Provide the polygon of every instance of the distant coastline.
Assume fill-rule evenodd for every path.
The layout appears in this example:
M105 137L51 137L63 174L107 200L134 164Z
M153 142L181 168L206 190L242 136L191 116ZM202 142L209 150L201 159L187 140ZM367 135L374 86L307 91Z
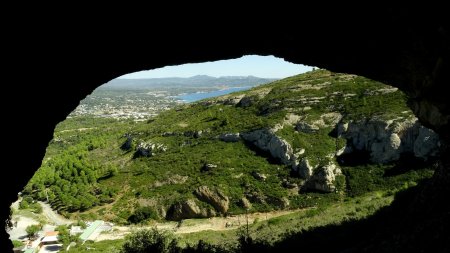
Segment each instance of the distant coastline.
M232 87L214 91L208 92L200 92L184 94L177 96L175 96L175 98L183 101L189 103L208 98L224 95L234 92L246 90L251 88L251 86L244 86L242 87Z

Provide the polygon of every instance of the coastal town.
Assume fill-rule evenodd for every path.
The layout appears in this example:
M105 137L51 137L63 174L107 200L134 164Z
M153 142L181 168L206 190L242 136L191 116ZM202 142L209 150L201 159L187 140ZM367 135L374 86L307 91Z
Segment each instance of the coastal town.
M60 215L47 204L40 201L33 203L41 206L40 213L30 208L21 208L20 202L23 200L20 198L11 207L13 213L12 220L12 225L9 229L10 238L15 245L14 252L37 253L59 252L63 246L64 236L68 239L75 242L70 242L66 250L77 241L79 243L83 243L89 240L94 240L103 232L112 231L114 224L100 220L88 221L84 222L80 221L72 221Z
M157 115L162 111L167 110L183 102L170 95L168 91L161 90L149 91L100 90L95 91L80 103L80 105L67 117L85 116L89 116L109 118L120 119L132 119L136 121L141 121Z

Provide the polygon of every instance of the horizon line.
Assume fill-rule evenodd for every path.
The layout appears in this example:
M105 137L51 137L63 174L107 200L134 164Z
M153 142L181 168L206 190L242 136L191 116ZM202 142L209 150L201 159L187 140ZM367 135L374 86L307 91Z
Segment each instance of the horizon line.
M190 76L188 77L172 76L162 77L158 77L134 78L123 78L124 75L121 76L113 79L112 80L116 79L127 80L135 80L154 79L175 78L191 78L199 76L205 76L215 78L234 77L254 77L264 79L281 79L283 78L275 77L263 77L251 75L237 75L219 76L215 76L200 74L197 75Z

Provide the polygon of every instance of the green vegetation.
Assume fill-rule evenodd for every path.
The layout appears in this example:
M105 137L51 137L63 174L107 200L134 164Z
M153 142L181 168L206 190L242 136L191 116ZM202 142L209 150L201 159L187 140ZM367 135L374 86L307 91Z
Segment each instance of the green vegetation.
M14 248L19 248L24 246L24 243L21 241L16 240L12 240L12 241Z
M129 236L127 236L121 250L122 253L133 253L156 252L166 253L169 252L173 252L172 248L177 244L173 244L174 240L170 236L170 234L156 230L155 228L151 230L141 230L137 231Z
M26 196L20 201L19 205L19 209L24 210L24 209L28 209L33 212L37 214L43 213L42 212L42 206L31 198L32 197Z
M362 220L372 215L378 210L389 205L393 201L394 197L386 192L380 191L376 191L351 198L345 198L340 202L316 208L311 208L297 211L293 213L266 220L260 220L249 224L248 233L245 225L237 229L221 231L205 231L193 233L175 235L170 233L154 230L139 230L129 236L123 240L92 242L72 248L70 252L87 252L87 247L91 253L102 252L112 252L121 250L121 252L147 252L141 250L157 247L161 250L156 252L204 252L201 250L206 248L210 250L205 252L238 252L249 243L263 243L271 245L284 240L288 235L305 231L313 230L315 228L332 224L342 224L349 220Z
M347 194L351 197L358 196L368 192L384 190L382 191L387 191L386 194L391 194L399 190L403 190L416 185L421 180L425 178L431 178L433 171L431 168L418 170L412 170L396 176L390 176L388 177L384 176L387 172L394 169L394 165L364 165L366 166L343 167L343 172L347 180Z
M30 238L34 238L37 233L41 230L42 226L38 225L30 225L26 227L26 232L28 237Z
M365 165L342 168L343 176L337 176L334 183L337 190L331 193L305 192L285 186L286 181L301 187L304 181L291 171L291 166L280 162L243 141L223 142L217 136L226 133L243 133L264 128L272 128L283 125L275 134L288 142L296 153L304 149L299 159L307 157L312 165L325 165L336 158L331 155L346 144L344 139L333 136L333 114L340 114L343 122L368 118L405 120L412 116L403 93L389 86L362 77L319 70L281 80L246 91L187 105L180 105L144 122L99 118L83 116L69 118L58 125L41 167L22 192L28 201L24 205L36 200L47 201L61 213L72 218L93 220L99 218L121 224L150 223L154 220L164 220L167 210L176 203L197 198L193 192L202 185L220 191L230 200L227 215L246 213L241 201L244 196L253 204L250 212L263 212L288 208L292 209L314 207L307 216L315 217L319 211L350 197L355 197L376 191L382 191L389 195L398 190L415 185L419 180L432 176L432 170L426 167L411 171L407 169L401 174L385 176L384 172L394 165ZM308 123L323 121L322 128L309 132L297 131L294 123L288 121L293 114ZM228 99L245 94L246 103L232 104ZM214 205L197 200L197 205L204 210L214 210ZM137 152L137 147L155 147L146 154ZM215 165L212 169L204 170L205 163ZM254 173L264 175L265 179L257 178ZM286 198L290 204L281 203ZM331 117L322 117L328 113Z
M55 231L59 231L58 236L58 241L63 244L63 247L67 247L71 242L78 242L78 243L82 240L80 240L78 235L70 235L69 227L68 227L65 225L61 225L57 227L56 226Z

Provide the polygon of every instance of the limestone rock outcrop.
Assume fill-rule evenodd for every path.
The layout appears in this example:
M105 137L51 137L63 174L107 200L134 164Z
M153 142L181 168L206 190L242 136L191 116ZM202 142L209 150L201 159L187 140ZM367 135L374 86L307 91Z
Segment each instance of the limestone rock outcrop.
M302 158L299 165L298 164L297 170L300 177L304 179L307 179L311 177L313 173L314 167L310 164L308 159L306 158Z
M243 139L251 143L258 148L269 153L273 157L279 159L281 163L291 166L292 169L298 173L300 177L306 180L304 189L321 191L326 192L331 192L335 190L334 186L335 176L342 174L338 166L331 162L324 166L319 167L318 165L314 166L311 164L307 157L303 157L299 162L298 155L295 155L291 146L288 142L275 135L274 131L271 129L261 129L252 132L240 134ZM249 200L255 197L253 196L249 196ZM330 159L334 157L333 153Z
M228 96L221 102L225 105L237 105L245 95L241 94L243 95L232 96Z
M252 206L250 202L247 198L243 197L242 197L239 202L239 203L242 207L246 209L250 209Z
M193 218L203 218L212 217L216 215L215 211L211 209L200 208L194 199L188 199L188 200L180 202L178 202L172 205L167 213L166 218L169 220L179 220Z
M267 175L265 175L265 174L254 171L252 172L252 176L256 179L260 181L265 181L267 179Z
M214 207L217 211L223 214L227 212L229 208L230 202L228 197L218 190L212 190L207 186L200 186L200 187L196 189L194 193L197 198L202 201L207 203Z
M331 192L335 191L335 187L334 183L337 176L342 174L340 168L334 163L331 162L326 165L318 167L314 172L314 173L307 181L304 186L306 189L319 191L326 192Z
M416 118L395 122L391 120L381 120L373 119L356 122L342 123L337 126L338 135L348 140L344 151L339 153L349 153L353 151L367 151L370 155L370 161L374 163L385 163L398 160L402 153L412 153L415 157L427 160L438 155L439 148L440 144L438 135L433 131L421 125Z
M241 99L240 100L237 104L236 106L245 108L250 106L254 104L257 99L255 98L257 97L250 96L246 96Z
M168 149L167 148L166 146L162 144L158 144L149 142L141 142L136 146L136 150L134 154L134 158L141 157L149 157L153 156L156 152L164 152Z
M286 141L276 135L272 129L260 129L254 131L241 134L241 137L246 141L250 143L259 149L269 153L272 157L280 160L280 162L286 165L290 165L294 170L297 165L297 158L294 154L293 150L290 144Z

